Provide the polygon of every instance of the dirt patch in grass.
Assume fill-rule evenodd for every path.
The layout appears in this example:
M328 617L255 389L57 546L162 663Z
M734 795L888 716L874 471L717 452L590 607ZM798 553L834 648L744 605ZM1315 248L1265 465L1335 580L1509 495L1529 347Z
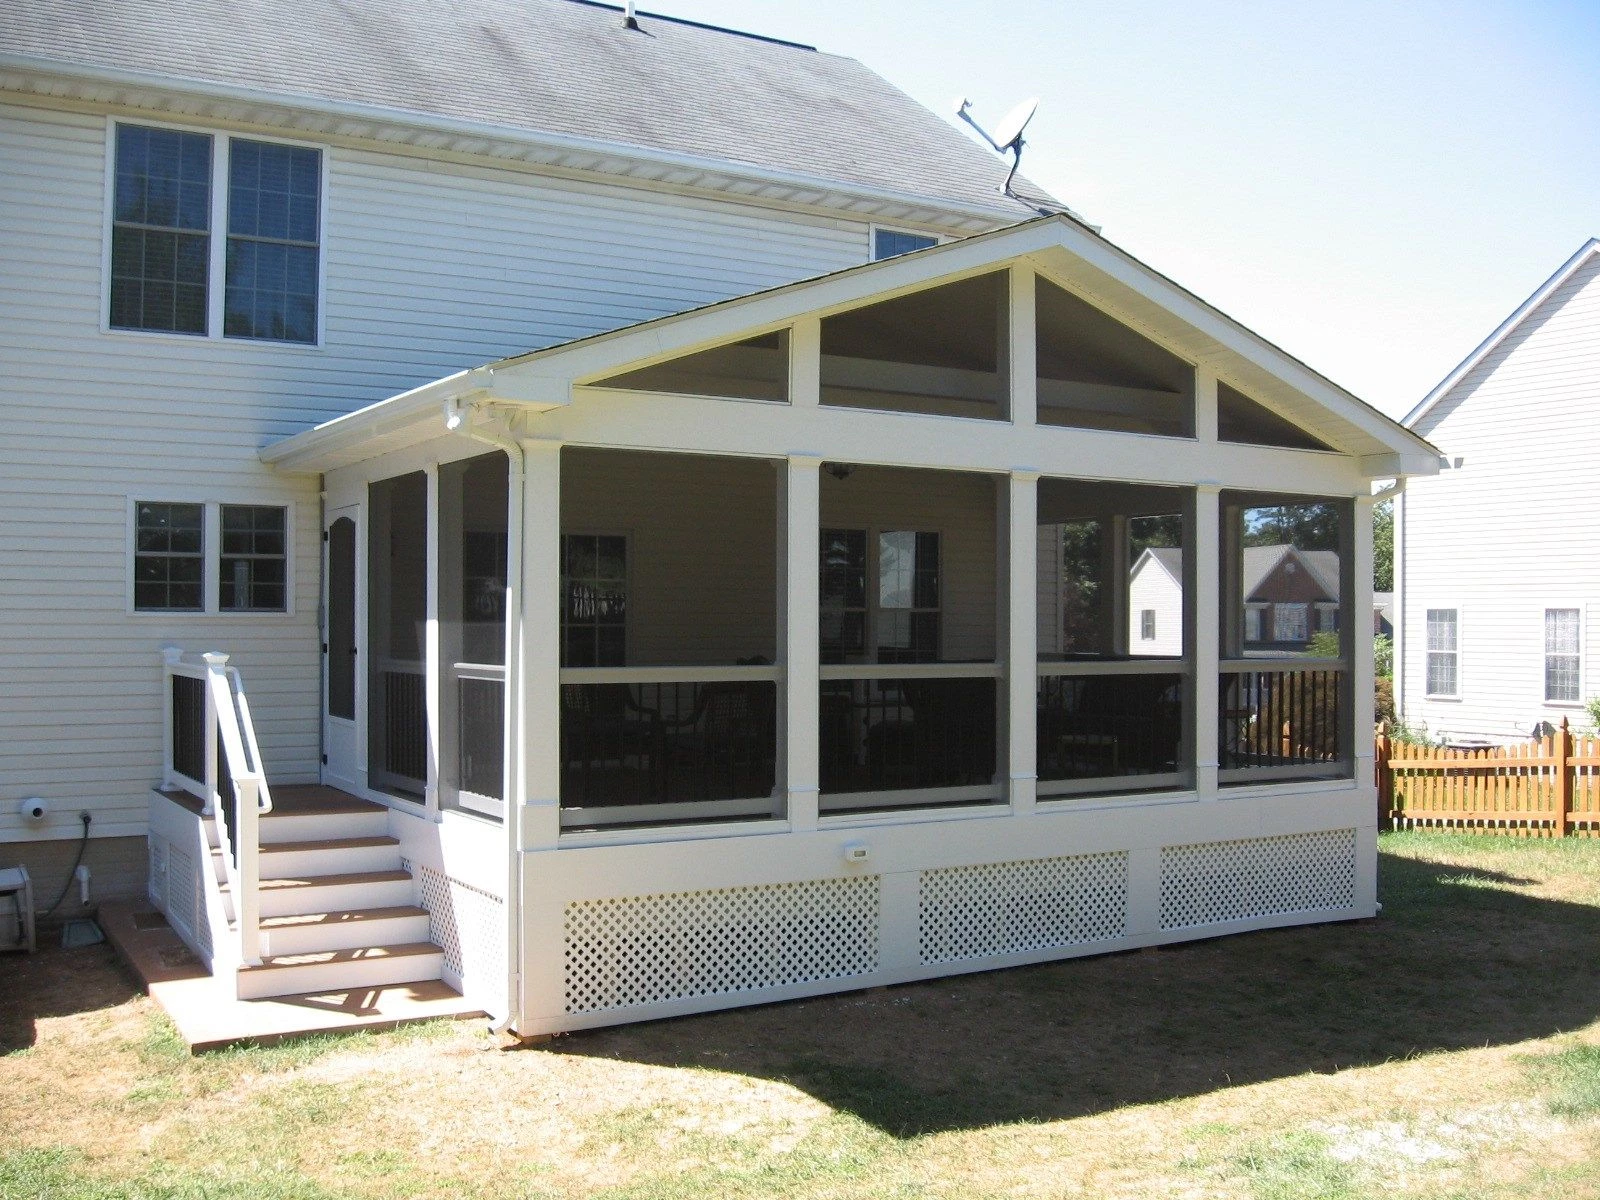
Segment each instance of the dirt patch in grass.
M452 1023L192 1056L101 947L0 959L0 1195L82 1197L686 1197L1101 1196L1134 1197L1600 1196L1600 993L1594 977L1600 920L1600 846L1398 834L1384 839L1379 921L1301 928L575 1035L529 1050L501 1052L478 1025Z

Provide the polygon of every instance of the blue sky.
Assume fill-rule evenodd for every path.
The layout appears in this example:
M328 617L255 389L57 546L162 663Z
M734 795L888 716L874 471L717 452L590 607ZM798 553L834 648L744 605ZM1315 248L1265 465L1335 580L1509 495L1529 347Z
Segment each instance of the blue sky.
M1017 100L1040 95L1023 169L1128 250L1385 411L1402 415L1600 226L1600 1L1404 3L1078 3L1017 0L1005 5L901 0L658 0L641 8L801 41L860 60L944 116L962 93L991 124Z

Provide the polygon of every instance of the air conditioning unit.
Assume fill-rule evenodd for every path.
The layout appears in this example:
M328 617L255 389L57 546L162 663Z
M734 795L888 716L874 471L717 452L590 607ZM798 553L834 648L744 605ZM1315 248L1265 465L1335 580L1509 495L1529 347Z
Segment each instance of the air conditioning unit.
M21 949L31 951L35 949L35 916L31 881L25 868L20 867L0 869L0 951Z

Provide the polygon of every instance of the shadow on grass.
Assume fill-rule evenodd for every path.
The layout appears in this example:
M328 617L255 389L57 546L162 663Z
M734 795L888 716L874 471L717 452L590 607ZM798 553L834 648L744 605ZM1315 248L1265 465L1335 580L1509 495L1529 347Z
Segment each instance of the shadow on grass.
M107 944L68 949L41 943L40 949L33 954L15 953L0 955L0 1055L27 1048L35 1044L38 1020L110 1008L143 993Z
M739 1073L783 1080L895 1137L1075 1117L1311 1072L1330 1072L1424 1053L1522 1041L1584 1026L1600 1016L1593 947L1600 945L1600 909L1504 890L1528 882L1509 875L1386 854L1380 856L1381 917L1371 921L1284 929L803 1001L571 1035L551 1044L556 1053Z

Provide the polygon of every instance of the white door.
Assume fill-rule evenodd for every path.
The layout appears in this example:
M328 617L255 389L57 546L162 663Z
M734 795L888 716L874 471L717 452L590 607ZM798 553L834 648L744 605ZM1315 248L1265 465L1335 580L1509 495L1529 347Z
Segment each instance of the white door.
M329 510L325 519L323 666L324 725L322 782L357 794L362 794L359 711L364 689L359 651L359 509L352 506Z

